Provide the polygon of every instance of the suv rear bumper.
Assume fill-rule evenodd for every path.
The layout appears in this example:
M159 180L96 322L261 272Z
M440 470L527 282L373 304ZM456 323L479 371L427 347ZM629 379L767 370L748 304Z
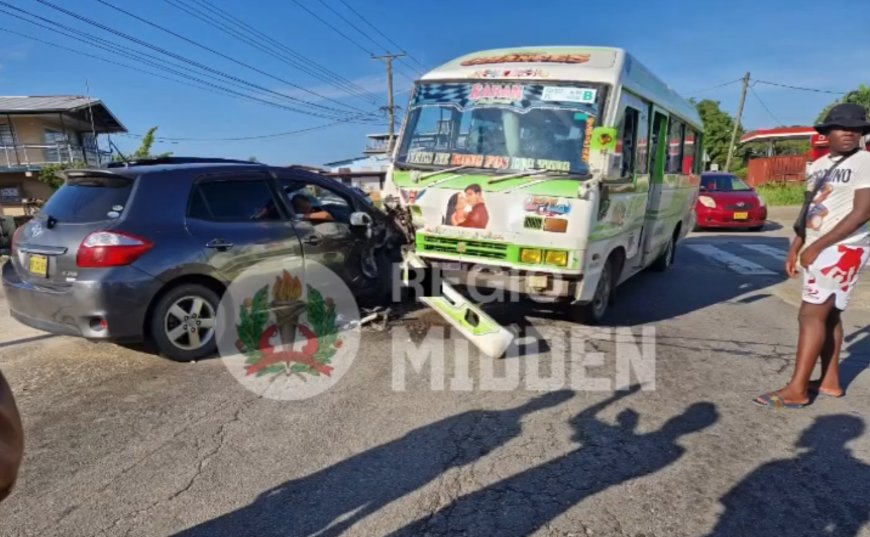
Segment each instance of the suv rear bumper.
M119 267L105 273L96 281L77 281L62 289L38 287L21 279L15 270L10 259L2 266L2 283L12 317L25 325L54 334L76 336L91 339L122 340L138 341L144 338L144 322L148 304L160 287L160 281L133 267ZM103 330L94 324L100 319L105 320L107 326Z

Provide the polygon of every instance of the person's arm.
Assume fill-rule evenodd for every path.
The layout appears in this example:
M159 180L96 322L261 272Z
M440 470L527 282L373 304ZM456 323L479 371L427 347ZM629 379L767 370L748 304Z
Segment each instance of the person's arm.
M789 277L795 277L797 274L797 268L800 252L803 246L804 240L800 236L796 235L792 242L787 256L786 265L786 272Z
M314 211L306 215L307 219L312 220L330 221L334 220L333 216L328 212L324 210L320 210L318 211Z
M23 432L19 413L11 389L0 371L0 501L6 498L10 493L17 479L19 469L23 455Z
M861 227L867 224L870 219L870 188L865 187L854 190L853 210L826 234L821 237L808 247L801 256L801 265L805 268L814 262L821 251L847 238Z

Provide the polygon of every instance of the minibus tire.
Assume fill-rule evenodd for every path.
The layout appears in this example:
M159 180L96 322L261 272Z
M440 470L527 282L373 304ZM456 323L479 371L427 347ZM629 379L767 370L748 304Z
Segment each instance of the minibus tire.
M667 249L653 262L652 267L653 271L662 272L668 270L673 263L675 256L677 237L676 231L669 242Z
M610 256L607 260L604 266L592 301L586 304L572 305L569 309L569 314L572 321L587 325L596 325L600 323L606 314L613 299L613 295L615 284L614 270L615 262L614 256Z

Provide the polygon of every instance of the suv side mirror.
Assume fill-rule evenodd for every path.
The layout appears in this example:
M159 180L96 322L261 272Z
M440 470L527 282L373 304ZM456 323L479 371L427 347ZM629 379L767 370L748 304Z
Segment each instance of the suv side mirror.
M351 227L360 228L364 228L365 230L366 238L372 238L372 227L373 221L371 216L365 212L358 211L352 213L350 216L350 223Z
M369 227L373 222L371 216L365 212L360 211L350 214L350 225L356 227Z

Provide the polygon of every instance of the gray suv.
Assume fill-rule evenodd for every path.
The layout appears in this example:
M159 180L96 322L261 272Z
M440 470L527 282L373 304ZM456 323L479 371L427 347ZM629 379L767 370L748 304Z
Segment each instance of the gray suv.
M219 302L228 284L249 266L273 256L298 256L327 266L342 278L363 305L389 296L392 264L399 261L404 237L390 219L353 189L310 171L238 161L171 157L111 165L105 169L67 171L66 181L33 219L15 231L10 259L2 268L2 281L12 316L24 324L53 333L85 337L90 339L137 342L152 341L163 355L177 361L195 360L216 353L215 326ZM328 233L319 230L318 217L331 221Z

